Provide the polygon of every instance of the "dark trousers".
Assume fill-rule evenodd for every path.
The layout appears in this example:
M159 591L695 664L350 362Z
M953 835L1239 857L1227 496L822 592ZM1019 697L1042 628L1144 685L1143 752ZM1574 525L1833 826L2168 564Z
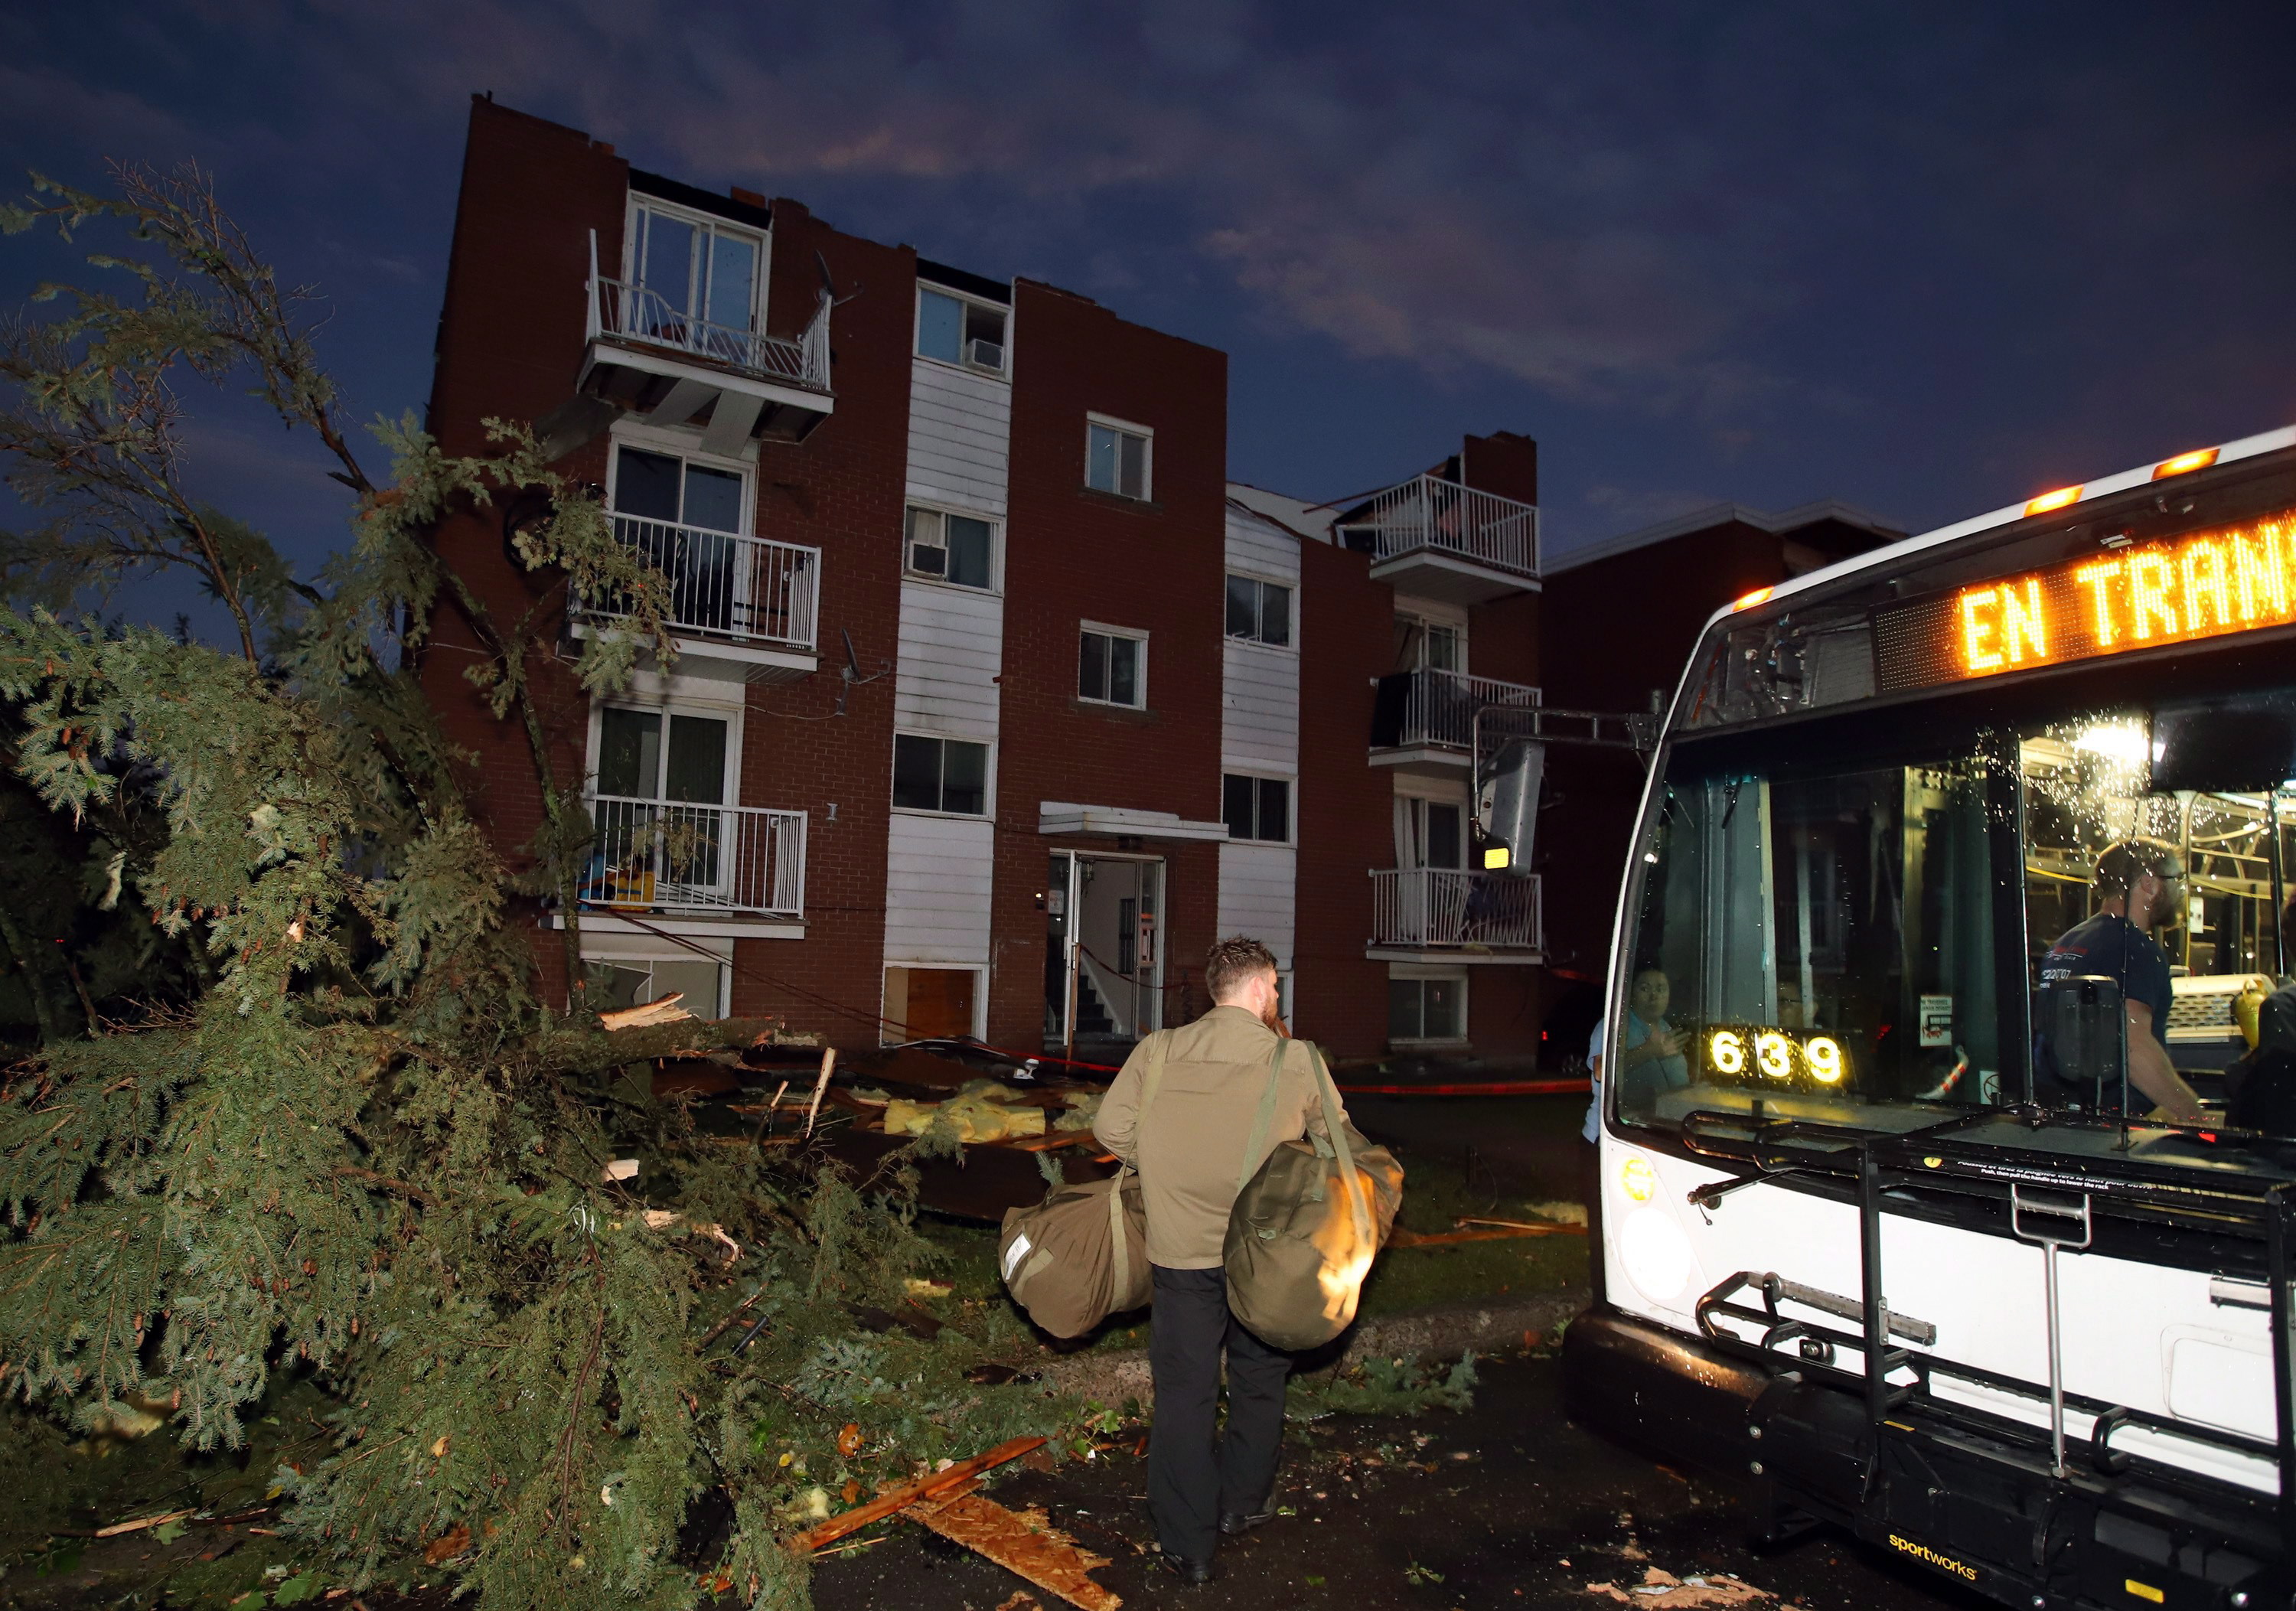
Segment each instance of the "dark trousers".
M1229 1315L1223 1270L1180 1270L1154 1266L1150 1350L1154 1401L1148 1475L1149 1502L1161 1548L1198 1561L1210 1558L1218 1541L1218 1520L1222 1514L1254 1514L1267 1508L1274 1492L1291 1355L1262 1343ZM1227 1356L1227 1415L1224 1433L1216 1425L1223 1345Z

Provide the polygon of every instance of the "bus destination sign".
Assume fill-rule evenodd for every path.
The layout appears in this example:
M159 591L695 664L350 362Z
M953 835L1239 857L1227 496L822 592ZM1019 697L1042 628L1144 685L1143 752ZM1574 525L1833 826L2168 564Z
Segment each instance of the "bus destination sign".
M1980 582L1876 616L1876 682L1882 692L1915 689L2296 622L2296 511L2243 525L2077 559L2021 574Z

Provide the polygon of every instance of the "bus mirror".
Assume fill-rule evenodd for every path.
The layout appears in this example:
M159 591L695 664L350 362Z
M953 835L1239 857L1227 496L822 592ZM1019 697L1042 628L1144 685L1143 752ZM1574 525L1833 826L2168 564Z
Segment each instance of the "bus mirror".
M1488 870L1527 875L1530 870L1543 771L1543 744L1529 740L1512 739L1502 744L1479 784L1476 815L1482 835L1482 866Z
M2122 991L2117 981L2104 975L2087 975L2053 982L2046 993L2050 999L2049 1038L2058 1078L2075 1088L2118 1089L2121 1080L2125 1042L2125 1024Z
M2152 768L2151 786L2154 791L2243 792L2271 790L2296 773L2296 701L2283 694L2215 701L2205 706L2165 707L2155 712L2152 727L2157 756Z

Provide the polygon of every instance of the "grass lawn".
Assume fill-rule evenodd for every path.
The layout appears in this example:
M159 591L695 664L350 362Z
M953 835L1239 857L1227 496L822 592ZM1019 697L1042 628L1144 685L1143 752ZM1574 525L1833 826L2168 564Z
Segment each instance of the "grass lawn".
M1364 1127L1390 1146L1407 1175L1398 1225L1425 1235L1448 1231L1463 1213L1521 1219L1530 1203L1577 1196L1570 1165L1584 1097L1564 1099L1419 1099L1404 1114L1393 1102L1360 1115ZM1395 1315L1447 1303L1487 1301L1586 1284L1588 1245L1582 1236L1558 1236L1428 1247L1393 1247L1383 1253L1365 1286L1360 1311L1366 1316ZM998 1232L991 1227L926 1214L921 1229L950 1256L942 1275L955 1283L955 1309L1003 1306L1015 1316L994 1267ZM1148 1326L1144 1313L1103 1327L1083 1346L1121 1349L1145 1347Z

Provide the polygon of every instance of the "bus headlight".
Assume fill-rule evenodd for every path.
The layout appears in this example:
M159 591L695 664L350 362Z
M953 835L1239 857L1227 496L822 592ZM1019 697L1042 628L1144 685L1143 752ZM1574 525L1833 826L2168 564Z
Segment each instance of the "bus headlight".
M1670 1215L1658 1207L1645 1206L1628 1213L1618 1235L1617 1245L1626 1273L1636 1289L1653 1303L1667 1304L1677 1297L1690 1279L1694 1263L1687 1237Z

